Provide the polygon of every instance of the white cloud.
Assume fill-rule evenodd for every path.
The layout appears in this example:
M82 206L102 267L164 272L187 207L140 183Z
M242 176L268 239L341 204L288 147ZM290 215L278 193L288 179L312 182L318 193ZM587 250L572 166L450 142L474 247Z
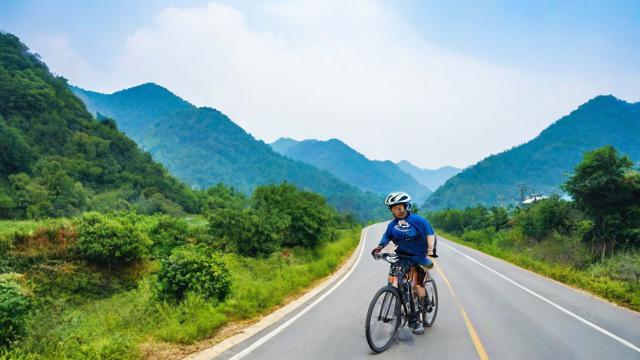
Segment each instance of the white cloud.
M96 73L88 63L78 54L73 49L67 36L63 34L59 33L58 34L44 35L40 34L27 43L45 62L53 73L71 79L83 81L94 81L100 79L100 74Z
M407 159L421 166L433 167L447 164L465 166L531 138L551 122L598 93L599 85L558 81L550 77L538 76L494 65L472 57L454 53L432 45L380 1L279 1L264 4L260 19L249 18L236 8L216 3L201 7L167 9L158 14L153 22L139 29L127 39L123 53L114 59L112 71L100 80L70 51L61 51L69 55L58 68L71 79L94 79L95 84L78 83L99 90L115 90L149 81L160 83L192 103L216 107L258 138L271 141L281 136L297 138L340 138L371 158L396 160ZM69 49L68 44L61 42L58 48Z

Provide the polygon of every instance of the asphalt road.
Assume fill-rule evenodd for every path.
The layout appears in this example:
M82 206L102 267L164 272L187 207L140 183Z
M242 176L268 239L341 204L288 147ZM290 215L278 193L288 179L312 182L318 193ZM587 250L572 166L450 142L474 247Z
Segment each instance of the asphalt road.
M437 268L431 271L439 290L439 310L434 327L425 329L425 335L414 335L405 327L388 350L380 354L372 353L366 341L364 327L367 308L374 293L385 284L388 267L387 262L374 260L368 253L378 242L386 224L381 223L366 229L364 250L355 267L337 287L330 286L318 297L326 296L310 308L306 309L313 299L286 318L221 354L220 359L382 359L599 359L640 359L640 313L629 311L596 298L584 292L573 289L472 249L439 238Z

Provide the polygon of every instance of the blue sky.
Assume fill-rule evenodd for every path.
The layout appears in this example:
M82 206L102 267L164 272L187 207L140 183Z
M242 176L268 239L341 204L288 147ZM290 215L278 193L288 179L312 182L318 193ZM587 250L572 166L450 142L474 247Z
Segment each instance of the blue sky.
M0 1L0 29L18 35L32 50L41 54L53 71L86 88L109 92L148 81L158 82L194 104L217 107L258 138L273 142L278 136L326 138L339 137L371 158L399 160L404 158L424 167L471 165L483 157L528 140L545 127L595 95L610 93L628 101L640 100L640 1L325 1L267 1L41 1ZM390 131L405 132L409 145L402 148L380 146Z

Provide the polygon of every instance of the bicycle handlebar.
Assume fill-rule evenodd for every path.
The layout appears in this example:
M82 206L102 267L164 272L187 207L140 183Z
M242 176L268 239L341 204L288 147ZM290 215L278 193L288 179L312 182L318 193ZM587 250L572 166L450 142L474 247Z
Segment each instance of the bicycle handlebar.
M393 264L400 260L400 258L409 258L412 256L393 253L380 253L376 258L375 256L375 260L382 259L392 264Z

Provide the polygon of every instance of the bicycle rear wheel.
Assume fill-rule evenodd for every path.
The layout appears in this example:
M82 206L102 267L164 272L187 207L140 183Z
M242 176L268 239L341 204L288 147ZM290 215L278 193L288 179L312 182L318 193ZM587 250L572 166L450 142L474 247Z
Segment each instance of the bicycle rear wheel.
M393 341L396 335L402 321L400 313L400 299L396 288L387 285L376 292L369 306L367 314L365 328L367 341L372 350L378 353L387 349Z
M422 312L422 319L423 325L427 327L431 327L435 321L437 315L438 309L438 297L437 288L434 279L429 279L425 282L426 298L426 302L425 307Z

